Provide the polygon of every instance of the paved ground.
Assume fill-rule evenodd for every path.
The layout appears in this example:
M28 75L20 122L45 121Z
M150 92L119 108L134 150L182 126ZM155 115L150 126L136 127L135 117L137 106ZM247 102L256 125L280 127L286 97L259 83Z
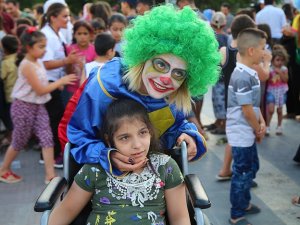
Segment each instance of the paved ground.
M300 124L292 120L284 120L284 124L285 134L280 137L276 136L273 131L270 137L266 138L258 147L260 158L261 166L256 180L259 186L252 191L253 202L262 208L262 212L258 215L253 216L249 216L249 220L256 225L295 225L300 224L300 219L296 219L300 214L300 208L294 206L290 203L291 195L300 194L300 165L296 164L291 160L300 142ZM21 168L14 171L24 177L24 181L18 184L11 185L0 183L0 225L32 225L39 224L40 213L35 213L33 210L34 203L37 197L44 187L44 167L38 164L39 156L39 152L32 150L21 152L19 159L21 163ZM215 177L222 163L224 151L224 145L216 145L216 141L222 136L209 135L208 145L210 150L205 157L200 161L191 163L191 172L196 173L201 179L213 205L210 209L204 210L214 225L227 225L228 223L230 205L229 198L229 192L230 182L217 182ZM209 95L205 100L202 118L203 124L210 124L214 119ZM3 152L0 156L0 163L3 159ZM57 173L62 173L58 169Z

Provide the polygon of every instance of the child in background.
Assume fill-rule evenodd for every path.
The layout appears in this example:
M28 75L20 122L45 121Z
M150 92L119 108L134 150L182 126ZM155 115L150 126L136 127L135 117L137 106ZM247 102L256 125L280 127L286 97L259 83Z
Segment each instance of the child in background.
M226 132L229 144L232 146L232 153L233 159L231 185L230 193L231 209L231 217L228 222L231 224L251 224L244 216L248 214L255 214L260 212L259 208L250 202L251 198L250 189L253 181L259 168L259 161L255 141L260 142L264 136L265 130L265 123L260 110L260 81L257 72L253 69L253 65L257 65L261 63L265 54L266 34L262 31L255 28L249 28L241 31L238 36L237 41L237 47L240 58L230 78L228 89L227 118L226 127Z
M68 99L72 96L79 86L81 76L83 67L84 64L93 61L96 56L94 45L90 43L90 40L93 34L93 30L92 28L87 22L80 20L75 23L73 29L73 44L67 47L67 54L68 54L73 51L77 52L80 58L80 62L78 63L73 64L73 66L72 70L78 77L78 82L77 82L73 85L68 85L66 86L66 90L68 94Z
M76 107L87 80L86 78L88 78L91 70L96 67L102 66L108 61L114 57L115 53L114 51L115 41L112 36L108 33L103 33L98 35L97 36L95 42L95 48L97 55L94 61L91 62L84 65L84 68L81 79L81 85L73 95L66 106L63 116L59 124L58 129L58 135L60 143L62 153L63 153L65 145L68 141L66 133L67 131L67 125Z
M145 159L143 167L134 171L127 171L124 176L119 177L105 171L100 164L85 164L75 177L72 186L64 199L51 213L49 219L49 225L64 224L69 224L78 214L87 203L92 199L93 209L88 218L86 224L94 224L105 225L109 219L114 225L133 224L165 224L166 211L171 225L189 225L190 221L187 206L185 190L185 186L183 182L183 177L178 166L174 160L165 154L159 153L158 140L155 135L154 128L151 123L146 109L139 103L130 99L119 99L110 104L105 114L104 123L101 131L101 135L106 145L117 150L123 154L129 156L132 163L136 162L140 159Z
M282 45L274 45L272 52L272 58L270 72L270 77L268 81L266 98L267 108L267 125L266 134L269 135L270 133L270 124L276 105L277 109L277 114L278 118L276 132L277 135L281 135L283 131L282 127L282 123L283 115L282 108L286 101L286 96L288 89L288 70L286 66L289 57L287 52Z
M94 42L95 37L99 34L101 34L101 33L106 31L106 27L105 23L103 19L98 17L99 18L94 18L90 23L93 29L93 37L91 39L91 43L95 43Z
M49 117L44 104L49 101L51 97L49 93L54 90L61 87L66 84L71 84L77 79L75 75L67 75L56 81L49 84L46 75L46 71L42 63L39 59L45 54L47 40L44 34L39 31L37 31L35 27L30 27L21 35L22 50L17 58L18 73L18 77L12 92L13 102L11 108L11 114L13 125L12 143L11 144L6 152L3 163L0 169L0 181L7 183L15 183L21 181L22 178L11 171L11 164L18 154L20 150L22 150L33 134L39 139L45 164L45 183L48 183L52 178L56 176L54 169L54 160L53 141L52 134L49 122Z
M220 79L212 89L212 97L213 109L216 120L214 124L215 125L215 129L211 130L212 135L213 134L225 134L226 111L225 104L225 90L224 77L221 73L220 75ZM228 38L227 34L223 31L225 26L226 26L226 16L221 12L216 12L212 17L210 23L216 34L216 37L219 44L219 49L223 47L227 47L228 39ZM222 138L217 141L218 144L227 142L226 138Z
M126 17L123 14L117 13L110 17L108 24L109 30L111 33L116 42L115 49L114 49L116 53L115 56L118 57L122 57L122 52L121 47L122 41L121 41L123 34L123 32L127 25L127 21Z
M11 140L11 133L13 128L10 115L10 108L12 101L11 95L13 87L15 84L17 77L17 67L15 63L17 57L17 53L19 45L19 41L18 40L15 36L11 35L7 35L2 38L1 42L4 53L4 57L1 63L1 78L3 82L4 87L5 99L5 104L1 107L3 107L4 115L3 121L7 131L6 136L1 142L1 146L7 145L6 146L6 147L10 144Z
M104 33L97 35L94 45L95 45L96 57L94 61L85 64L84 67L82 74L81 80L81 84L86 80L84 79L88 78L90 73L93 68L98 67L103 65L108 61L112 59L115 55L114 47L116 42L115 41L111 34L107 33Z

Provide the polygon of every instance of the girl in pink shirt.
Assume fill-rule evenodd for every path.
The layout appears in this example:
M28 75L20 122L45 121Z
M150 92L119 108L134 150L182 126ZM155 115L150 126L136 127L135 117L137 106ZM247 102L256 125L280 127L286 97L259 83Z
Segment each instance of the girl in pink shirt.
M73 68L72 69L75 74L77 74L78 78L78 82L76 82L76 84L67 86L66 89L69 95L68 98L69 99L77 89L79 87L79 83L81 76L84 63L88 63L94 60L96 56L94 45L90 43L91 38L93 34L93 30L92 28L87 22L83 21L78 21L74 24L73 31L73 44L67 47L67 54L68 54L73 51L77 52L80 56L81 60L80 59L80 63L73 64Z

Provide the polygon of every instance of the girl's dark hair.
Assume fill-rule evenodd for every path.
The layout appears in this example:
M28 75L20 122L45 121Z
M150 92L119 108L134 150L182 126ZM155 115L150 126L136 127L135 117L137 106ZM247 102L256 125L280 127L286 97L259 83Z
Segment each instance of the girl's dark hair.
M152 124L149 118L148 113L145 107L139 103L131 99L119 99L112 102L108 107L105 115L101 133L103 140L106 140L105 136L107 136L109 144L111 144L111 147L114 147L113 137L114 133L119 128L121 119L125 117L132 119L136 119L144 122L149 130L151 136L150 147L148 154L159 150L159 143L156 137L156 133Z
M51 22L51 18L52 16L57 17L63 10L67 8L67 6L63 4L59 3L52 3L54 4L50 5L47 11L48 12L45 12L42 18L41 24L41 28L44 27L47 22L49 23Z
M18 54L17 57L16 64L18 67L21 61L22 61L24 57L27 52L26 48L27 46L31 47L36 43L42 40L42 39L46 39L45 35L41 32L37 30L33 31L31 31L32 27L29 27L25 30L24 30L20 38L20 41L22 45L21 49Z
M18 51L19 43L18 38L13 35L6 35L2 38L1 43L5 53L8 54L13 54L17 52Z
M287 3L282 6L282 10L284 11L286 18L290 21L294 20L293 19L293 8L291 4L289 3Z
M127 25L127 21L126 17L122 14L120 13L116 13L114 14L113 14L110 18L108 22L108 27L111 27L114 22L118 22L123 23L126 27Z
M18 26L16 30L16 35L20 40L20 38L23 33L29 26L25 24L22 24Z
M27 18L18 18L16 21L16 25L17 27L24 24L29 26L33 26L33 24L31 20Z
M251 19L255 20L255 18L254 9L250 8L241 8L243 9L239 9L236 14L237 15L248 15Z
M110 18L112 14L112 10L110 6L107 2L103 1L99 1L97 2L92 4L90 8L90 13L92 14L92 18L94 19L96 18L100 18L104 20L106 26L107 26L109 18Z
M103 33L97 35L94 42L95 50L98 56L104 56L107 52L109 49L113 49L115 45L116 41L115 40L110 33L103 32Z
M258 24L257 27L258 29L263 31L265 32L267 36L266 42L272 49L273 43L271 34L271 30L269 25L267 24Z
M241 15L236 15L231 25L231 34L232 32L233 39L237 39L238 36L241 31L247 28L256 28L256 25L253 19L247 15L245 14Z
M98 18L92 19L92 21L90 23L93 29L95 30L99 29L100 30L106 30L106 25L103 19L99 17Z
M0 16L0 30L3 30L3 18L4 17Z
M91 36L94 32L94 31L91 25L85 21L81 20L79 20L75 22L73 26L73 41L72 39L73 44L77 42L74 36L75 36L75 34L80 27L83 27L87 29Z
M44 4L38 3L34 5L33 8L35 11L36 9L37 14L42 14L40 15L44 14L43 5Z

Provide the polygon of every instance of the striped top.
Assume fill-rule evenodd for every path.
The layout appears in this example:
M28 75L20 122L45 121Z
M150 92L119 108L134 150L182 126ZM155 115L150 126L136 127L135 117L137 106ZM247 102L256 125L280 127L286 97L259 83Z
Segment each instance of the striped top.
M257 118L259 120L260 110L260 82L257 73L253 70L245 65L237 62L236 67L233 72L229 83L228 92L227 120L226 125L226 132L229 144L235 147L249 147L254 143L255 137L254 131L247 121L243 114L242 109L242 105L252 105Z

